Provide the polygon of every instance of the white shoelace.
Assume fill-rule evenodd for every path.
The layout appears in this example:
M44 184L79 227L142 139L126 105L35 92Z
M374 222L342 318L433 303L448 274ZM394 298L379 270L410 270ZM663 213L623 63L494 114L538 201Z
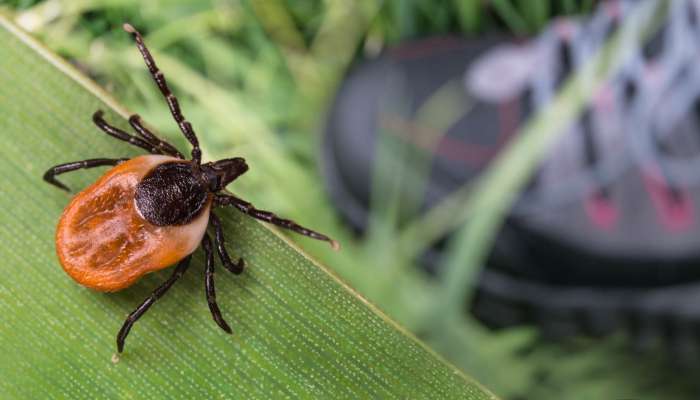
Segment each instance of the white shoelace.
M527 98L534 112L549 105L565 80L598 52L613 34L620 34L619 58L620 66L593 98L584 114L569 127L543 163L538 176L538 190L524 198L520 205L532 203L553 205L579 198L587 193L603 190L629 168L635 167L661 180L670 188L700 184L700 0L619 0L601 2L593 14L585 19L564 18L556 20L535 39L522 45L508 45L492 50L475 63L465 75L465 83L470 93L483 101L500 102ZM645 44L638 40L648 28L644 22L667 6L659 32L654 33Z

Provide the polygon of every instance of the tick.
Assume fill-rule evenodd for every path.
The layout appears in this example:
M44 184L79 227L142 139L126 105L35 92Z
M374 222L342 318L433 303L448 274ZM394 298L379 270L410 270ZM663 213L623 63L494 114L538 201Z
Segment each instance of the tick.
M221 222L214 212L214 208L230 206L252 217L331 244L334 249L338 249L338 243L326 236L269 212L257 209L250 203L223 190L226 186L248 170L245 160L239 157L203 163L197 137L190 123L184 118L177 99L172 93L138 31L129 24L124 24L123 29L132 36L156 84L165 98L173 118L192 147L189 161L174 146L158 138L143 125L138 115L132 115L128 121L138 136L133 136L107 123L100 110L94 113L93 121L104 133L145 150L151 154L130 158L111 159L101 158L72 162L53 166L43 176L45 181L67 191L68 187L56 179L56 175L81 169L105 166L113 167L93 184L75 196L61 214L55 237L57 254L64 271L81 285L100 291L113 292L129 287L145 274L177 264L173 274L157 288L127 317L116 337L118 353L123 351L125 340L133 325L188 269L193 251L201 245L205 254L205 288L208 305L214 320L224 332L231 333L231 329L222 316L216 301L214 281L214 247L223 266L234 274L240 274L245 267L242 259L233 262L227 252ZM211 225L214 232L213 246L207 228Z

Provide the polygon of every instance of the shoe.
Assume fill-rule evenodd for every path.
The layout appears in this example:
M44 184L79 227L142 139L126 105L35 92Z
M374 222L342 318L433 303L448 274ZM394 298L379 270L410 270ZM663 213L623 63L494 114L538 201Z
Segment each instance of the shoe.
M697 220L700 195L700 74L694 72L698 51L682 44L695 42L700 34L697 18L700 13L695 1L673 1L663 26L644 47L630 53L619 73L598 91L582 116L560 137L509 214L480 275L471 312L492 328L537 323L550 338L582 334L601 335L625 328L642 348L663 337L686 356L694 345L700 317L700 225ZM393 180L371 183L381 136L408 149L382 155L401 165L411 183L426 181L417 209L426 210L457 189L469 184L485 170L533 112L547 105L567 78L615 33L620 21L654 2L604 1L587 20L559 19L537 37L527 41L499 36L469 40L452 37L431 38L403 44L353 68L338 92L328 118L323 143L323 166L327 188L341 214L360 233L366 228L372 187L389 187ZM441 248L437 245L424 256L426 270L435 272L440 266ZM427 176L412 168L429 158ZM400 192L410 197L410 186Z

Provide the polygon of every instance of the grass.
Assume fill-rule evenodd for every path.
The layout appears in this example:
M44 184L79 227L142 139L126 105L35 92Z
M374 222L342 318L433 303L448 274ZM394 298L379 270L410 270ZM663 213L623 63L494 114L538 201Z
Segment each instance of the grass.
M542 147L513 147L501 165L478 184L483 189L466 210L461 204L476 193L469 187L437 209L400 227L397 221L396 193L374 198L373 225L364 238L356 238L340 223L319 182L316 155L326 108L346 69L356 60L405 39L444 33L475 35L504 30L521 36L537 31L559 13L588 13L595 1L478 0L404 1L210 1L180 0L172 4L126 0L24 1L6 2L18 22L30 28L37 37L97 79L131 110L136 110L171 140L184 145L128 37L117 28L125 19L142 29L160 64L183 102L183 109L200 134L206 158L213 159L234 154L246 157L254 169L237 182L235 190L264 208L273 209L337 237L345 246L338 255L311 241L299 241L316 256L330 264L356 288L411 330L422 333L430 344L505 398L561 398L563 389L604 396L684 393L683 385L670 378L652 390L639 383L642 372L624 350L624 340L616 337L602 342L575 341L575 345L538 344L536 330L522 327L494 334L464 315L435 322L436 309L460 310L477 270L460 268L469 260L468 265L479 265L512 195L526 176L526 169L516 180L504 179L512 168L535 162ZM458 221L470 221L453 241L448 278L441 282L429 279L417 267L414 256L455 227L454 212L462 214ZM547 118L530 126L530 130L557 131ZM575 356L564 357L561 349L573 349ZM501 197L497 208L483 208ZM576 105L562 97L563 107ZM658 362L652 353L648 363Z
M496 399L493 395L441 358L276 231L231 209L217 211L230 244L228 249L246 260L247 270L236 278L222 270L217 276L218 302L236 333L230 336L221 332L208 315L202 282L202 253L196 252L190 271L135 325L124 353L115 355L115 335L126 314L173 271L164 271L150 275L124 291L106 295L76 285L59 267L53 246L55 223L70 195L45 184L39 176L53 163L81 158L86 154L133 156L141 152L106 135L95 135L91 120L82 118L86 110L103 109L108 121L126 130L126 112L98 87L29 38L0 15L0 58L7 61L0 68L0 116L7 145L0 149L0 173L7 184L23 189L6 191L0 196L1 242L0 322L4 328L1 335L0 398L231 398L382 398L431 397L479 400ZM84 187L103 171L93 169L63 177L72 188Z

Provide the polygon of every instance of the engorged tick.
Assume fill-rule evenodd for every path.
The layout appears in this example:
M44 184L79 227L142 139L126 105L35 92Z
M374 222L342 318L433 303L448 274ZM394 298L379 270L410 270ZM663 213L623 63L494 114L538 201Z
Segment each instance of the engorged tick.
M245 159L238 157L202 164L199 143L190 123L182 115L178 101L171 92L162 73L156 65L139 32L129 24L124 24L123 29L132 35L149 71L163 95L178 126L192 146L191 160L187 160L174 146L158 138L142 124L138 115L132 115L128 120L138 136L133 136L107 123L99 109L93 116L94 123L107 134L148 151L151 154L128 159L91 159L61 164L50 168L43 176L45 181L67 191L68 187L55 179L56 175L80 169L102 166L114 166L96 182L75 196L63 212L56 231L56 248L61 265L68 274L81 285L101 291L118 291L131 285L145 274L178 264L171 277L160 286L128 316L117 335L117 350L121 353L132 325L187 271L193 251L201 244L206 256L205 279L206 298L214 320L227 334L232 331L222 316L216 302L214 283L214 260L212 241L206 231L210 223L214 228L216 250L223 266L233 274L240 274L244 267L243 259L232 262L225 247L221 222L211 209L230 205L250 216L282 227L312 238L329 242L335 250L339 244L327 236L303 227L290 220L281 218L270 212L256 209L253 205L222 190L230 183L248 170Z

